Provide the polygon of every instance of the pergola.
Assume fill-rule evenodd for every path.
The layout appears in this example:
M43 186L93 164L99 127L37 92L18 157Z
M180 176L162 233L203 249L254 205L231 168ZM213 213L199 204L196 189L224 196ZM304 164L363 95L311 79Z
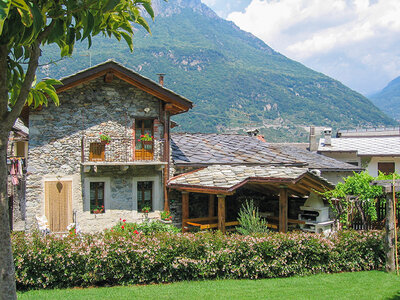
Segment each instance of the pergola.
M333 185L321 177L309 172L307 168L279 165L256 165L252 166L246 165L213 165L190 172L179 175L170 179L168 183L169 188L181 191L182 195L182 228L185 232L187 225L191 225L201 221L205 224L200 228L217 228L225 233L226 226L235 225L239 222L234 222L226 223L226 210L225 206L226 200L226 196L232 195L240 188L244 186L248 188L259 192L279 195L279 205L278 228L280 232L287 232L288 228L288 196L306 197L312 192L323 192L333 188ZM189 193L196 193L209 194L209 216L204 218L189 219ZM213 206L214 207L215 195L218 200L218 216L214 216Z

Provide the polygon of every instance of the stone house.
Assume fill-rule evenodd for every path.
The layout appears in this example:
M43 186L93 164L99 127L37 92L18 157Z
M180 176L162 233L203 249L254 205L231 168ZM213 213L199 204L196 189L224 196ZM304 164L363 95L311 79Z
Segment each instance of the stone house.
M311 142L314 146L314 150L323 155L329 157L345 162L364 169L372 176L376 177L380 171L387 174L395 172L400 173L400 133L399 128L383 129L365 129L338 131L336 137L332 137L332 131L329 127L324 130L324 136L317 142ZM316 140L315 134L313 139Z
M31 230L37 227L37 218L44 215L47 217L51 232L64 232L68 224L76 220L84 232L99 231L112 226L121 218L131 222L140 222L144 217L143 208L149 208L149 218L159 218L160 212L168 208L166 184L169 177L170 161L169 163L170 116L185 112L192 108L192 103L187 99L113 61L108 61L62 79L63 85L56 88L61 102L59 108L52 104L42 109L31 110L29 114L29 154L26 199L26 229Z
M24 230L25 210L26 168L26 162L28 150L29 129L25 125L21 118L18 118L15 123L9 135L9 139L7 153L8 179L7 186L9 205L10 227L13 230Z

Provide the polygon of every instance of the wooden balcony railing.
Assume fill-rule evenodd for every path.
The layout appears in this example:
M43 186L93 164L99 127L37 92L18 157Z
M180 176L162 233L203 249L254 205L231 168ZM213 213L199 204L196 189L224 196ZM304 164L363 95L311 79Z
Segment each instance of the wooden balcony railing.
M98 137L83 137L81 143L81 153L82 163L91 162L114 162L118 163L129 162L163 162L167 161L164 154L164 140L155 140L144 142L136 141L132 138L111 138L111 142L108 144L101 142Z

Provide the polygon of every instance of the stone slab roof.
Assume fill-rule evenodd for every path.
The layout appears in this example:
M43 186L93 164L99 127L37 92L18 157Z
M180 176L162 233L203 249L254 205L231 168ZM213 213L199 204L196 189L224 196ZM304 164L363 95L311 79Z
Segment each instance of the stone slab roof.
M300 147L288 144L279 143L275 144L270 144L271 147L276 149L282 153L295 157L297 159L307 163L307 167L310 169L317 169L323 171L362 171L363 169L355 166L332 158L319 154L312 152Z
M400 156L400 137L360 137L356 138L331 138L331 146L325 145L325 139L320 139L319 143L318 152L354 152L361 156Z
M186 173L172 178L169 182L170 185L190 185L208 187L214 187L229 188L234 186L249 178L260 178L283 179L288 179L292 180L296 179L307 172L307 168L293 167L263 166L251 166L239 165L235 166L227 165L212 165L193 172Z
M28 136L29 134L29 128L25 126L21 119L19 118L18 117L13 126L13 130L17 131L19 133L24 136Z
M247 183L254 183L273 184L277 185L282 184L289 184L294 185L305 176L312 178L322 190L324 186L331 187L333 186L326 180L309 172L307 168L298 167L276 166L254 166L238 165L234 166L230 165L213 165L191 172L179 175L170 179L167 185L172 188L183 189L188 188L202 190L212 189L232 191L242 186Z
M174 133L171 137L172 156L173 160L176 165L191 165L196 166L217 164L272 165L287 165L306 166L311 169L317 169L327 171L360 171L361 169L354 166L304 149L302 143L300 146L289 143L266 143L259 140L257 138L244 135L230 134L218 134L186 133L178 134Z
M257 165L258 164L281 165L304 165L304 162L298 160L294 157L287 155L269 147L267 143L261 141L253 137L243 135L229 134L214 134L192 133L173 133L171 137L172 156L173 160L176 165L198 165L196 166L215 164L228 164L232 165L237 164Z

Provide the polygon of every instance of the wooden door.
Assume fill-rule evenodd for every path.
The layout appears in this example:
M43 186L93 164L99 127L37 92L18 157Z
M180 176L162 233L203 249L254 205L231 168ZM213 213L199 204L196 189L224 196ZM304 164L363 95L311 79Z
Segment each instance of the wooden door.
M63 232L67 231L67 227L72 221L72 181L46 181L45 184L45 214L48 220L51 232Z

